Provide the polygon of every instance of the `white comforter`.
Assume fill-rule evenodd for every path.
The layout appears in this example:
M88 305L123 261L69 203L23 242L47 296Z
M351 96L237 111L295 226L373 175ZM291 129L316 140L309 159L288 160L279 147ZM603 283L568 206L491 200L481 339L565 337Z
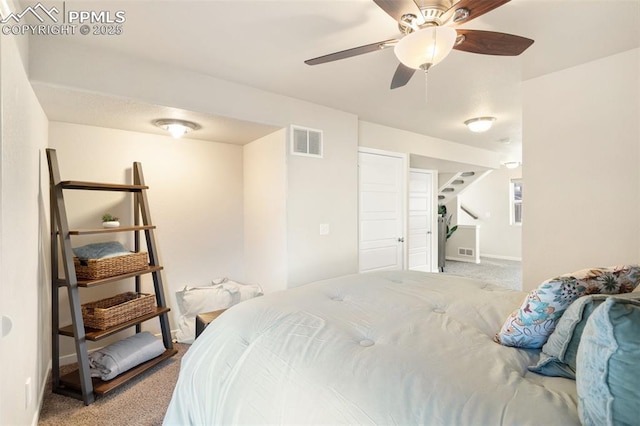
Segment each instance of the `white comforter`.
M575 382L567 379L544 377L527 371L526 367L537 359L538 352L505 347L493 342L492 338L506 317L524 298L524 293L499 288L474 280L435 274L398 271L347 276L315 283L253 299L233 307L213 322L195 342L184 357L178 382L164 421L166 425L259 424L545 425L578 425Z

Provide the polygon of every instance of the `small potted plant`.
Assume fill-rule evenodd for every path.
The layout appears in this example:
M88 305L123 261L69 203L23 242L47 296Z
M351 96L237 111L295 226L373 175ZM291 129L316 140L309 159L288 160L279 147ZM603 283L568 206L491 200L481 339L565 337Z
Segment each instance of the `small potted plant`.
M112 228L119 227L120 225L119 218L110 214L111 213L105 213L102 217L102 224L104 228Z

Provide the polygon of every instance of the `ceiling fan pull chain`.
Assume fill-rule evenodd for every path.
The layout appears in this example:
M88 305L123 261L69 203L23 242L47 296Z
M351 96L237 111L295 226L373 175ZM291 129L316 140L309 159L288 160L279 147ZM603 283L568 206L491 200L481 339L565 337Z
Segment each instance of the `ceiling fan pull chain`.
M426 70L424 71L425 79L425 105L428 101L428 70Z

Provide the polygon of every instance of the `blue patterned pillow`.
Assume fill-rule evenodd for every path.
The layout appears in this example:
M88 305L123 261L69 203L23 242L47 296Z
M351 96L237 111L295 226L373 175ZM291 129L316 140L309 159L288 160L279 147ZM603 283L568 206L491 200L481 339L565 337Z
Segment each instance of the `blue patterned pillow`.
M496 335L494 340L502 345L525 348L541 348L554 330L559 319L570 304L581 296L591 294L616 294L632 292L638 285L640 278L640 269L639 265L585 269L544 281L539 287L528 294L520 308L516 309L507 319L501 329Z
M640 302L611 297L594 310L585 327L577 356L576 381L578 396L578 414L583 425L588 426L630 425L639 423L640 416Z
M555 329L542 349L539 361L535 366L529 366L529 370L546 376L565 377L575 380L576 363L577 353L582 334L588 319L595 309L609 297L640 300L640 294L636 292L612 296L596 294L580 297L569 306L558 322Z

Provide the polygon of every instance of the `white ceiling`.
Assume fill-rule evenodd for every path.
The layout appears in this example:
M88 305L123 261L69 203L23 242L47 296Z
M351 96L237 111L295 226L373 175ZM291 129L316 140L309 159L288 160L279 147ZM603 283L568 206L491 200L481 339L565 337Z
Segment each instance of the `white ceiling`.
M534 39L535 43L520 57L498 57L454 51L430 71L426 91L424 77L418 72L407 86L391 91L389 85L398 62L391 49L315 66L305 65L304 60L330 53L399 36L396 23L370 0L212 0L208 1L66 1L66 9L125 10L124 34L110 37L89 36L57 37L55 42L86 45L193 71L357 114L361 119L503 153L503 160L519 158L521 151L521 81L624 51L640 46L640 0L515 0L461 27L511 33ZM36 84L36 91L50 119L153 132L149 125L150 119L171 114L198 121L217 120L230 125L231 132L218 137L214 131L198 137L243 144L258 134L273 131L271 127L252 127L247 123L151 105L94 94L67 92L62 88ZM494 128L485 134L471 134L463 125L463 120L480 115L497 116ZM239 134L246 125L249 133Z

